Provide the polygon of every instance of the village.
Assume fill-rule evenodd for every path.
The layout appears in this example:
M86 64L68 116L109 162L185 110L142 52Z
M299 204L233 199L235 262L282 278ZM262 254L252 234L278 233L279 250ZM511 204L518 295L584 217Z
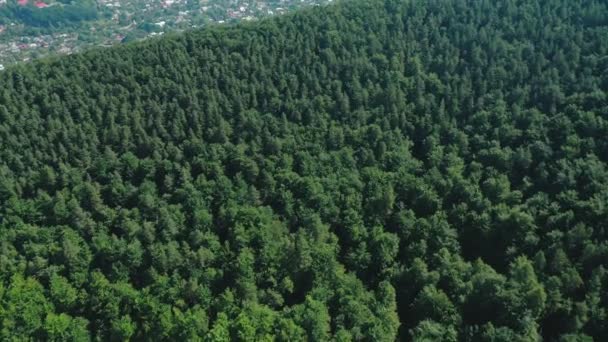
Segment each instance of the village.
M304 6L325 5L333 0L278 0L262 1L240 0L90 0L90 8L84 8L83 1L76 5L71 5L70 1L40 0L0 0L0 72L12 64L58 54L71 54L95 47L105 47L136 40L140 40L163 35L165 33L199 28L209 25L255 20L263 17L282 14ZM94 12L94 18L83 16L75 20L72 13L68 21L49 19L47 25L38 25L22 18L24 13L37 19L47 14L60 15L69 10L71 6L79 6L78 10L86 10L89 17Z

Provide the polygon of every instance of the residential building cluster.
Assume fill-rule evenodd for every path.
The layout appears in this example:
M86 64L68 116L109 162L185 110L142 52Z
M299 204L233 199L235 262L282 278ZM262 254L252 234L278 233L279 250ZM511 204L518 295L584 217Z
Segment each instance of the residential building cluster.
M54 11L53 6L71 6L52 0L0 0L0 72L8 65L54 54L70 54L97 46L110 46L119 43L159 36L167 32L187 30L213 24L222 24L239 21L248 21L271 15L279 15L300 7L327 4L333 0L146 0L99 0L91 1L92 10L96 13L96 19L71 22L63 22L45 27L37 27L17 18L13 18L6 15L27 8L31 13L42 14L46 11Z

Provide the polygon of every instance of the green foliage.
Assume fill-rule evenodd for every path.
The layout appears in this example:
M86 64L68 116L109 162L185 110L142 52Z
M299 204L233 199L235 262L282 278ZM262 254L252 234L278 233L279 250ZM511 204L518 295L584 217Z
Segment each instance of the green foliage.
M18 21L29 26L36 27L42 27L46 28L54 26L66 26L83 21L96 19L98 15L97 10L97 5L94 1L86 0L80 0L68 4L56 5L41 9L31 5L24 6L15 4L4 5L8 8L0 12L3 17Z
M0 340L30 340L391 341L590 341L608 337L608 140L608 6L602 1L423 1L376 0L350 2L243 25L217 27L156 40L13 67L0 75Z

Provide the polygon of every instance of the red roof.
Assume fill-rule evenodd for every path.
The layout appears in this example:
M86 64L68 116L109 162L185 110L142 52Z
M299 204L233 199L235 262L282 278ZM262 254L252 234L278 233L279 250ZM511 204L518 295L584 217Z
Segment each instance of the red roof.
M35 4L36 7L39 8L44 8L49 6L49 5L41 1L37 1Z
M18 0L18 4L22 6L27 5L28 1L29 0Z

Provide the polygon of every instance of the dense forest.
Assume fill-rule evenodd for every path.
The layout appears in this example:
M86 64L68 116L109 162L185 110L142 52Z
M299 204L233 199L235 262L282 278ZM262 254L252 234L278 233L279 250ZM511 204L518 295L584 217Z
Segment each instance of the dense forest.
M114 48L11 67L0 74L0 340L85 341L89 340L328 341L606 341L608 334L608 2L604 0L354 0L252 23L218 27Z

